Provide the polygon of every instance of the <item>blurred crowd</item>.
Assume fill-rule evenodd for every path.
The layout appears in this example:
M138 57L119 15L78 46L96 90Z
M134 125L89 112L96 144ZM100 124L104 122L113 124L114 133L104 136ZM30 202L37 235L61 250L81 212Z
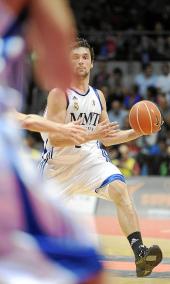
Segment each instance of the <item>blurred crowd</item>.
M76 17L79 33L89 39L95 48L95 52L97 59L101 59L132 60L140 60L145 63L149 62L151 60L163 60L170 59L170 35L169 31L170 13L170 4L166 1L150 1L149 6L146 0L133 2L128 0L122 2L115 0L99 0L97 5L91 1L83 0L78 2L72 1L71 2Z
M141 73L135 75L132 79L132 83L130 86L127 82L126 77L121 68L115 66L111 74L107 70L107 64L104 62L100 62L98 71L93 78L92 83L95 87L101 89L105 96L107 104L108 113L110 121L117 121L119 124L121 129L127 129L130 127L128 117L129 109L136 103L144 99L152 101L157 104L162 114L164 122L161 131L149 136L144 136L138 140L127 143L126 145L114 146L109 149L111 159L116 165L120 167L122 171L126 176L139 175L157 175L166 176L170 174L170 67L168 63L163 63L161 67L161 74L156 74L151 63L143 65L142 64Z

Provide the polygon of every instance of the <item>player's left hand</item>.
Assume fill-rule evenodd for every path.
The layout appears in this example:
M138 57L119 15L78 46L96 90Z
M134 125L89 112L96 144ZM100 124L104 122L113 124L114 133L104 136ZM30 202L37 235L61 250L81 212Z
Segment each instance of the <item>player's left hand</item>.
M96 140L101 140L105 138L111 138L116 136L117 132L121 131L119 130L119 126L117 122L110 122L107 120L105 120L103 121L97 125L96 130L95 128L94 135Z

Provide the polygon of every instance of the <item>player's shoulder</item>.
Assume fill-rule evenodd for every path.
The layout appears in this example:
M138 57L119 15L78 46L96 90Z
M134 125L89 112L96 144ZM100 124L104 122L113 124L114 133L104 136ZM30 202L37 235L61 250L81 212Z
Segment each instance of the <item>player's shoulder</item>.
M65 95L65 92L62 90L58 88L54 88L49 92L48 97L51 96L49 97L54 97L55 98L57 96L61 96Z
M66 93L62 90L58 88L54 88L49 92L48 97L48 103L58 104L60 101L60 105L63 101L64 104L66 100Z

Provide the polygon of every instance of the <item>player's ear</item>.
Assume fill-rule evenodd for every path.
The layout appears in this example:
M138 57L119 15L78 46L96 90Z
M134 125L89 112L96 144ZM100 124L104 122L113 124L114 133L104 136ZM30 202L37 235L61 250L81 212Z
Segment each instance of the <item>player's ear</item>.
M93 60L91 63L91 70L93 67Z

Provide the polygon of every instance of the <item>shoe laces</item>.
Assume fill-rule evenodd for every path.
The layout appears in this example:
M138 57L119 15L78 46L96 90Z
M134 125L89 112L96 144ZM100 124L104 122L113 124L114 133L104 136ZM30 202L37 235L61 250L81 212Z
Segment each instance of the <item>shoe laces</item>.
M141 258L145 256L148 250L148 248L144 245L140 245L139 248L139 255L138 253L139 257L140 258Z

